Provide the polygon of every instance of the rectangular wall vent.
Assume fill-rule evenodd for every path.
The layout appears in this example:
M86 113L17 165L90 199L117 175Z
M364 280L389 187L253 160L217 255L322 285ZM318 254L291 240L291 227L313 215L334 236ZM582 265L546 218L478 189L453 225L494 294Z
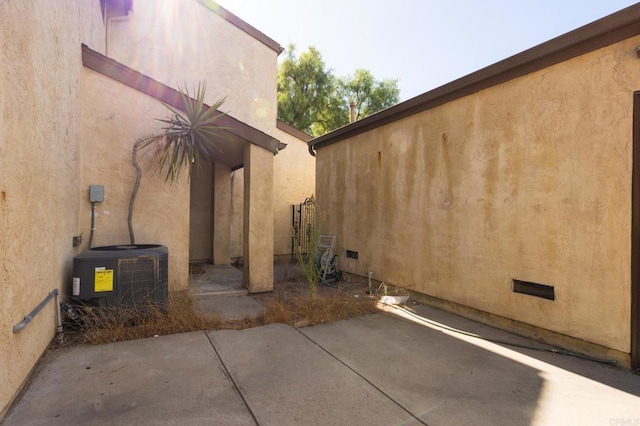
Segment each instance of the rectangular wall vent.
M555 300L555 294L553 286L541 284L513 279L513 292L518 293L525 294L546 299L551 300Z
M346 257L352 259L358 259L358 251L346 250Z

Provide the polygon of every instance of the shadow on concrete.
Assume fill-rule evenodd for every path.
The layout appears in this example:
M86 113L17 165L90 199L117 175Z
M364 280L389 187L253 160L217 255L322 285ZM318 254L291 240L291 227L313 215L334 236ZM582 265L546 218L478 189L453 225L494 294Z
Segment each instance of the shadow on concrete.
M446 327L454 330L453 335L457 332L478 335L489 343L483 346L497 346L526 356L530 358L553 366L625 392L640 398L640 376L618 366L614 360L604 358L600 359L571 353L488 325L474 321L424 305L415 304L413 308L403 309L413 315L416 323L431 324L442 324ZM468 341L477 343L477 339L472 338Z
M399 320L388 324L378 315L350 320L347 328L340 323L300 330L312 340L369 380L392 398L407 402L409 411L428 424L446 424L469 423L471 413L475 413L477 424L621 424L625 422L640 422L640 378L629 371L580 358L525 348L552 349L533 341L423 305L414 305L418 321ZM471 337L465 333L478 334L488 338L517 345L513 346ZM382 365L387 371L379 371Z
M135 424L302 424L308 425L447 424L499 425L618 424L634 425L640 422L640 378L626 371L580 359L498 344L453 332L454 328L531 345L535 342L421 305L413 305L414 312L430 322L409 322L386 313L298 329L280 323L246 330L223 330L180 334L49 352L39 365L30 384L2 425Z
M317 327L304 328L299 331L361 376L390 398L400 404L417 418L428 425L447 424L526 425L532 424L545 382L538 369L528 366L426 327L421 327L385 316L374 315Z

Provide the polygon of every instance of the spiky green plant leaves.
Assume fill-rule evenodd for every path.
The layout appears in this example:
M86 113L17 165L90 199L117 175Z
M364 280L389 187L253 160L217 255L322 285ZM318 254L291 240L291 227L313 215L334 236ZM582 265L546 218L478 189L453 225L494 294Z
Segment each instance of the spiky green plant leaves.
M204 102L206 90L206 84L200 82L192 98L187 88L179 91L184 111L180 111L167 105L172 114L170 118L157 120L163 123L162 132L156 135L149 136L140 140L137 148L154 147L154 152L149 161L149 167L157 167L161 173L166 172L165 180L173 182L178 178L183 168L187 168L190 179L193 166L200 171L202 161L209 161L211 149L221 152L215 141L220 137L220 131L225 129L215 124L222 114L216 110L224 103L225 98L219 100L208 108Z
M219 100L208 108L204 102L206 90L206 83L199 83L193 98L187 88L179 91L183 112L166 105L172 113L171 117L167 119L157 119L165 124L161 133L141 138L134 144L132 152L132 161L136 171L136 179L129 202L129 210L127 219L131 244L135 245L135 239L132 222L135 199L139 188L142 172L137 160L137 151L142 148L155 147L147 168L157 167L161 173L166 169L165 181L173 182L177 180L182 170L186 167L190 180L193 166L200 171L202 161L210 160L210 153L212 149L220 151L215 141L220 137L220 131L226 128L217 125L216 121L222 116L217 110L224 102L225 98Z

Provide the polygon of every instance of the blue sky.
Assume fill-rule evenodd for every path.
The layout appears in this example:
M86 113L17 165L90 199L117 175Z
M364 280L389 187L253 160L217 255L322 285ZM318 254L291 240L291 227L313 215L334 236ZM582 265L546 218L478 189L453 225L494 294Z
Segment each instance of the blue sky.
M216 0L223 6L285 47L290 43L295 43L298 54L312 45L319 49L326 64L338 76L350 75L358 68L368 69L378 79L398 79L402 100L406 100L629 6L636 2L625 0L397 0L390 2L377 0Z

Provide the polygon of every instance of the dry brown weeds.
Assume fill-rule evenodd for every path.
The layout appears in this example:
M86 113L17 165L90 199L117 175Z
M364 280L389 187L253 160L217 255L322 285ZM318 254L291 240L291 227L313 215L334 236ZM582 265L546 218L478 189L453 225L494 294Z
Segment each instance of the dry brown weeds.
M337 288L329 287L321 285L317 286L314 298L307 285L296 282L283 282L275 285L271 293L256 296L266 308L263 317L264 324L277 323L285 323L296 327L309 326L362 316L376 312L376 300L367 297L362 288L344 283L340 283Z
M214 315L202 315L195 309L193 298L185 292L178 292L170 295L167 305L163 307L152 304L141 306L110 308L81 307L77 308L80 319L76 324L67 324L65 333L57 339L67 344L99 344L192 331L219 328L224 322L221 317Z
M362 316L376 312L376 300L367 296L362 285L350 283L341 283L336 287L318 286L314 297L306 284L296 281L276 282L273 292L251 295L265 307L263 315L256 317L246 317L240 320L226 320L215 314L206 314L196 309L194 296L188 292L171 293L167 306L163 308L152 305L141 308L86 308L78 309L82 320L70 328L68 323L64 332L59 335L57 341L59 347L78 344L99 344L201 330L238 329L249 328L274 323L285 323L296 327L309 326Z

